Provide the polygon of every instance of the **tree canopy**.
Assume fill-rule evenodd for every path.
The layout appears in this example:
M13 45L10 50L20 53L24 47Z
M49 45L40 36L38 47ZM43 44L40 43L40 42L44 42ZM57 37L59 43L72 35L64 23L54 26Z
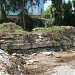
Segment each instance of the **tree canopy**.
M65 0L50 0L52 1L52 5L50 7L49 6L47 10L42 13L45 15L46 15L46 14L50 16L52 15L51 19L52 18L55 18L55 24L61 25L62 24L67 25L68 23L68 21L71 25L75 22L73 22L75 18L74 19L75 15L74 17L75 13L75 10L73 10L72 12L72 3L74 8L75 9L75 0L72 0L72 2L71 4L70 0L68 0L68 3L65 3ZM26 7L26 3L27 5L28 0L0 0L1 14L2 21L3 19L5 23L6 21L7 23L8 18L7 20L7 14L6 13L10 11L16 12L14 11L18 11L21 13L18 15L20 18L20 22L22 26L24 29L25 31L26 27L25 29L26 23L26 17L25 19L27 12L28 14ZM35 0L29 0L31 5L31 6L35 4L34 1ZM39 6L39 1L41 0L36 0L36 2ZM44 0L44 2L46 1L48 0ZM73 16L73 20L72 18Z

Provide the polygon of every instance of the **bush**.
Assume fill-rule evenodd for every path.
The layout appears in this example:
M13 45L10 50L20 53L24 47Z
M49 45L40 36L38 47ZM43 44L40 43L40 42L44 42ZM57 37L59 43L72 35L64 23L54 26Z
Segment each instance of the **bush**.
M2 24L0 24L0 30L3 30L4 28Z
M54 19L45 19L44 22L44 26L47 27L53 26L54 25L53 21L54 23Z
M55 25L53 24L54 20L55 19L39 19L33 18L33 28L40 27L49 27Z
M6 48L4 50L5 52L10 53L11 49L10 51L11 45L11 43L8 43Z
M59 30L71 29L70 28L70 26L53 26L46 28L41 28L43 27L39 28L39 27L33 29L33 33L38 33L43 34L49 32L55 32ZM67 39L67 38L66 37L66 39Z
M42 22L45 20L41 19L33 18L33 28L40 27L44 27L44 23Z

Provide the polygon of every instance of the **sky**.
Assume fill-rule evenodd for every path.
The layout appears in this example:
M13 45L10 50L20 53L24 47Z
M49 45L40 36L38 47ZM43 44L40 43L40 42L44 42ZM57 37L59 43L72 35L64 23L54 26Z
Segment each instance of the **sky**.
M46 1L44 5L44 9L45 11L50 4L51 6L51 1L47 1L47 3Z
M45 11L50 4L51 6L51 0L50 1L46 0L48 1L44 4L44 9ZM67 2L68 0L64 0ZM70 0L71 1L73 0Z

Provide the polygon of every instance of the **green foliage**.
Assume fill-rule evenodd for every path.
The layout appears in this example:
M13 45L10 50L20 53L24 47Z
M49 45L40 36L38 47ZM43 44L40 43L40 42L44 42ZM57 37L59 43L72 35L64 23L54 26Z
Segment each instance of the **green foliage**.
M33 28L40 27L44 27L44 22L43 24L44 20L42 19L33 18Z
M4 51L8 53L9 49L7 48L5 48Z
M72 2L75 9L75 0L72 0Z
M52 18L52 20L48 20L34 19L30 18L27 14L28 13L26 7L27 1L29 0L8 0L8 3L7 0L1 0L0 2L1 8L1 12L0 12L2 19L2 21L8 22L6 21L8 20L7 17L9 18L10 17L6 15L6 12L13 11L13 12L18 11L21 13L15 17L19 18L20 19L16 21L20 23L17 24L22 25L23 28L29 31L31 31L33 28L38 27L48 27L54 25L63 25L61 24L66 25L74 25L75 23L75 15L75 11L72 11L71 11L72 7L72 4L73 3L74 8L75 6L75 0L73 0L71 1L73 2L71 4L70 0L68 0L68 3L62 2L64 0L50 0L52 1L52 5L47 8L47 10L45 10L42 14L42 15L46 15L48 18ZM30 0L30 4L32 5L36 3L33 3L33 0ZM37 1L37 4L39 4L39 0L35 0ZM0 29L3 29L1 26ZM48 0L44 0L44 2L46 1ZM74 14L72 13L73 12L74 12Z
M4 30L4 28L2 24L0 24L0 30Z
M69 0L68 3L63 3L62 10L63 8L63 14L64 12L63 17L64 15L63 21L64 25L74 25L75 19L74 21L75 17L75 16L72 12L72 4Z
M42 15L50 15L51 14L50 9L50 7L49 7L44 11L43 11Z
M8 43L6 48L4 50L5 52L10 53L11 49L10 51L11 45L11 43Z
M7 12L7 7L6 6L8 5L6 0L1 0L0 3L1 16L1 19L4 20L5 23L7 21L6 10Z
M49 27L54 25L54 19L44 19L44 25L45 27Z
M24 31L20 29L16 29L15 32L15 33L24 32Z
M51 6L53 5L49 6L48 7L45 11L43 11L42 15L47 17L48 18L53 18L53 16L54 8Z
M35 29L33 32L33 33L42 34L49 32L58 31L56 30L61 30L70 29L70 26L50 26L52 27L44 28L37 28L38 30Z

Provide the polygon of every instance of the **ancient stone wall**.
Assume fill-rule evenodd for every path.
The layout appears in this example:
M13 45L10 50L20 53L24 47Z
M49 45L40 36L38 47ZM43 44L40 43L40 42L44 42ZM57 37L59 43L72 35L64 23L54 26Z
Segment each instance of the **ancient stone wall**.
M41 48L45 49L43 48L55 48L53 49L57 51L62 50L63 50L72 49L70 48L74 49L75 47L75 28L74 27L70 27L70 29L57 30L53 32L54 31L42 34L35 34L32 32L28 33L30 32L27 32L23 31L22 27L19 26L13 23L4 23L1 25L3 29L4 30L0 31L0 48L3 49L7 50L8 49L14 51L12 50L17 50L15 51L20 50L28 50ZM17 32L19 33L15 32L15 30L20 30L23 32ZM34 32L34 29L33 30Z
M45 48L50 47L51 49L51 47L55 48L56 51L56 48L60 48L60 50L65 49L70 49L70 48L74 49L75 47L75 37L74 36L72 37L68 37L64 35L63 34L63 38L60 33L60 37L58 34L57 37L58 38L52 39L52 37L55 37L48 34L39 35L30 33L31 34L17 33L7 33L9 34L4 34L0 36L0 48L3 49L19 50L21 50L34 49L41 48Z

